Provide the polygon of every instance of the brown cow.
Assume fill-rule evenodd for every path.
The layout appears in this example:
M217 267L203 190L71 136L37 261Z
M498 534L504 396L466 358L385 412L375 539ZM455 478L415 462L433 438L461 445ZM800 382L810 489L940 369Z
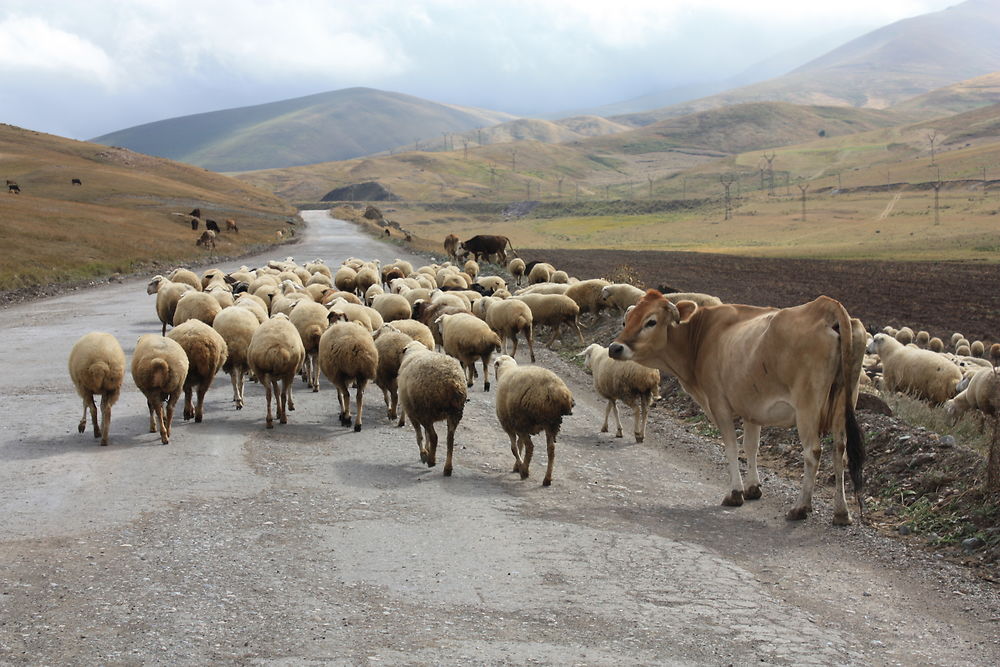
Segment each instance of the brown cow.
M761 494L756 458L762 426L796 426L804 449L805 471L800 497L785 517L790 520L804 519L811 510L811 501L820 455L820 436L832 432L835 448L834 525L851 524L844 491L845 450L859 510L863 512L861 495L864 442L854 414L858 383L865 344L865 332L860 320L852 319L840 303L825 296L803 305L782 309L738 305L698 306L692 301L680 301L676 306L652 289L626 315L625 328L608 350L612 358L634 361L677 377L685 391L692 396L719 430L725 443L732 488L722 505L739 506L746 499L758 499ZM743 418L743 443L748 465L746 488L740 473L735 418Z
M457 251L460 238L453 234L449 234L445 237L444 244L445 254L453 261L457 261Z
M211 230L205 230L196 242L196 246L203 246L210 250L214 250L216 246L216 233Z
M234 219L227 219L223 222L225 222L226 231L232 231L238 234L239 229Z

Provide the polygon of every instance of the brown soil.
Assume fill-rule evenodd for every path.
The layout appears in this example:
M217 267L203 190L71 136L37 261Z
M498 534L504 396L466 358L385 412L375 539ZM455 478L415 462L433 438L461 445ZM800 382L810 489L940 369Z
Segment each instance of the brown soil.
M526 249L519 254L527 261L537 259L549 262L573 275L584 277L602 276L612 278L616 274L635 275L645 287L714 294L726 302L785 307L804 303L824 294L841 301L852 315L859 318L870 328L910 326L915 331L923 329L947 341L953 332L962 332L969 340L1000 341L1000 264L941 262L885 262L755 258L687 252Z

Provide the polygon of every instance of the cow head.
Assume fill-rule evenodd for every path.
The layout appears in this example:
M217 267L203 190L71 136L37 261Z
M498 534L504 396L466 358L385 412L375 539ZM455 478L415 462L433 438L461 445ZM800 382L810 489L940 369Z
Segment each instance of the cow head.
M664 365L666 349L672 330L680 324L688 321L698 309L697 305L690 301L682 301L675 305L656 290L650 290L626 313L624 329L609 347L609 356L614 359L623 360L632 360L647 366L670 372Z

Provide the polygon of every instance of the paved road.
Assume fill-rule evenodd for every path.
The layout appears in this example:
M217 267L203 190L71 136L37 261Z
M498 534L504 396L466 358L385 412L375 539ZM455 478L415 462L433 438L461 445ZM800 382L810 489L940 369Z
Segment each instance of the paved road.
M597 433L603 413L579 368L550 352L538 359L568 380L578 403L559 440L553 486L540 487L544 448L527 482L510 473L510 449L493 416L492 395L475 388L459 431L453 478L419 465L412 431L389 425L378 390L369 390L364 431L357 434L337 422L333 387L324 381L318 395L298 389L289 424L265 431L263 391L251 384L244 411L231 409L229 381L217 379L202 424L176 422L170 446L148 432L145 402L130 381L115 411L110 447L75 432L81 409L64 368L72 342L89 330L115 333L130 356L138 335L160 329L142 280L8 308L0 312L0 615L0 664L240 663L453 664L997 664L999 608L994 598L950 569L863 528L833 529L826 503L805 523L788 524L782 518L795 493L794 485L766 477L765 499L735 510L719 506L726 479L718 449L657 414L643 445ZM355 234L351 226L307 211L308 230L295 258L399 257L399 249Z

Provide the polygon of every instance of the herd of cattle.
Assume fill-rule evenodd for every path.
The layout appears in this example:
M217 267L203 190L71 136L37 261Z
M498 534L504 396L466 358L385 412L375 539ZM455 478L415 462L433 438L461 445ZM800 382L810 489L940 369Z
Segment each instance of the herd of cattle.
M924 387L948 375L947 391L927 397L956 413L969 408L1000 412L1000 344L984 351L983 358L934 352L904 343L906 331L873 336L836 301L825 297L786 309L727 304L705 293L665 294L598 279L577 280L545 263L525 263L515 256L507 265L510 278L481 274L477 261L455 262L460 251L505 262L509 240L500 236L444 242L453 261L417 267L400 260L387 265L350 258L334 268L319 260L300 266L290 258L255 269L207 270L200 277L183 268L149 282L163 331L141 337L130 365L134 382L147 398L151 428L168 444L174 406L184 392L184 418L202 421L204 396L220 369L231 375L234 407L242 409L244 377L251 376L266 389L266 427L287 422L295 374L317 392L320 370L338 390L341 424L362 430L365 387L373 381L382 392L389 419L413 423L422 463L436 464L436 421L447 421L446 475L451 473L455 430L478 373L489 392L491 368L498 382L495 404L498 421L510 439L515 471L527 478L533 449L531 435L546 432L548 465L543 484L551 483L555 442L563 417L573 411L573 394L553 372L534 365L520 366L514 359L521 338L534 364L534 329L545 326L552 328L551 348L565 326L582 340L580 316L599 317L607 308L624 314L624 329L609 346L593 345L582 351L600 397L608 402L602 432L613 412L621 438L618 400L635 411L634 438L642 442L649 407L658 395L660 372L675 376L719 430L724 441L731 486L722 503L733 507L762 496L756 458L762 426L796 426L804 451L802 492L786 518L799 521L810 514L823 434L832 434L835 481L833 524L851 524L844 486L846 470L861 509L864 441L854 412L860 384L880 372L885 388L923 395ZM84 432L89 410L95 434L107 445L111 407L120 393L125 371L125 356L112 336L94 333L81 338L70 355L70 373L85 406L79 430ZM933 356L929 379L913 370ZM746 479L741 475L738 456L741 444L747 459ZM102 424L98 424L94 395L102 396ZM737 440L736 419L743 421L743 442ZM349 390L355 388L354 411Z

